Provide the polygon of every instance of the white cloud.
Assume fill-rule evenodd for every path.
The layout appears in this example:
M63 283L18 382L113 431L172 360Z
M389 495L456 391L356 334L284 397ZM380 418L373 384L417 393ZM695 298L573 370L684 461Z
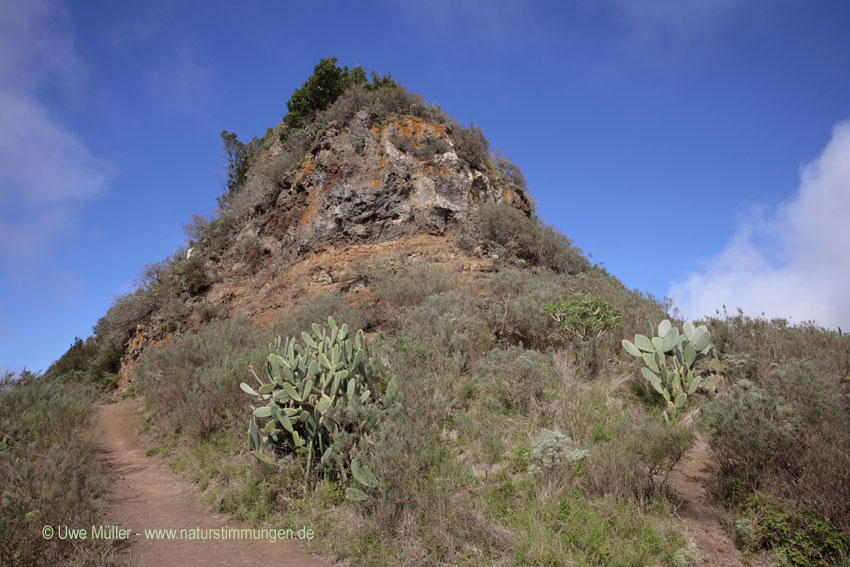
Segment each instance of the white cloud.
M0 5L0 85L3 89L12 88L24 91L31 91L45 81L56 80L68 81L78 72L80 66L75 54L72 37L69 32L69 19L66 11L49 0L4 0Z
M812 320L823 326L850 328L850 208L850 120L833 127L832 138L820 155L801 169L801 182L797 193L769 215L755 211L739 219L737 231L724 250L707 264L703 272L689 274L684 280L674 283L669 293L683 313L690 318L713 314L724 305L732 312L740 307L749 315L765 314L769 317L786 317L798 322Z
M50 254L57 244L67 236L81 204L101 192L106 186L109 167L94 157L83 140L60 121L50 110L39 94L46 88L69 88L82 68L76 56L67 13L59 6L46 0L34 1L19 0L0 3L0 270L6 277L17 280L26 279Z

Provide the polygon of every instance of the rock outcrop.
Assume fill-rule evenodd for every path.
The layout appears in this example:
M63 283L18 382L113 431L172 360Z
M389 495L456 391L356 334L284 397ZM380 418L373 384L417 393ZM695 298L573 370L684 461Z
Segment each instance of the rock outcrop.
M422 232L441 234L450 232L459 238L475 238L477 227L477 205L480 201L499 200L527 210L530 206L529 199L522 190L510 184L501 176L475 170L458 156L450 128L444 124L435 124L410 116L370 126L368 111L361 111L343 128L327 128L297 169L285 176L274 209L264 216L261 226L251 222L239 237L256 236L262 238L262 246L287 250L292 261L323 246L394 240Z

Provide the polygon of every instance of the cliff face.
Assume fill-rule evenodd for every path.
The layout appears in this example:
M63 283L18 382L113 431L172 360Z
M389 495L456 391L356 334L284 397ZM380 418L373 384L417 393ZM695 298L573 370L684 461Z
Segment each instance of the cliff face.
M293 261L323 246L394 240L422 232L440 234L451 233L458 237L475 238L477 227L477 202L497 199L524 209L530 209L529 200L522 190L511 185L501 176L493 176L473 169L459 157L451 132L447 125L436 125L411 116L370 126L367 111L360 111L344 129L327 128L299 167L285 176L275 208L259 222L249 223L237 240L253 237L262 238L264 247L281 249ZM264 159L269 160L279 148L273 148Z

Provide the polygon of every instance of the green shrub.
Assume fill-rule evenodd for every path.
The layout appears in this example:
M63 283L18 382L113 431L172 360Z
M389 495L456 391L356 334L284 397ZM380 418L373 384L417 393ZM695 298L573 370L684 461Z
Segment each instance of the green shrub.
M500 154L493 155L493 162L497 170L513 185L527 195L527 182L520 168L507 157Z
M797 566L815 566L846 565L850 558L850 534L841 531L833 524L818 517L813 511L805 509L797 510L786 502L762 493L754 493L741 504L735 523L736 544L744 550L753 552L763 549L779 551L790 564Z
M91 365L93 360L97 355L97 346L92 338L88 340L84 341L77 336L68 349L60 358L53 362L45 373L45 377L49 379L78 372L86 373Z
M37 452L34 443L19 456L7 451L0 452L0 478L3 488L0 510L3 520L0 524L0 557L4 558L3 564L16 565L55 565L69 560L78 554L80 558L98 551L108 557L104 542L82 542L76 545L56 539L50 541L41 536L43 526L65 525L79 527L100 524L105 506L106 481L95 467L88 448L74 442L64 443L55 442L44 452Z
M361 68L356 67L350 71L347 66L341 68L336 65L336 56L321 60L315 67L312 74L301 87L295 90L286 104L288 112L283 119L285 125L291 128L299 128L317 112L328 108L346 89L349 85L366 83L366 76Z
M110 389L116 386L115 376L122 351L108 345L102 349L93 337L89 337L85 342L77 337L70 347L60 358L53 362L43 376L47 381L60 380L64 382L80 382L92 384L101 389Z
M793 409L778 393L764 389L748 381L743 380L734 386L731 392L720 394L703 407L700 424L709 434L708 441L712 449L713 458L719 465L721 488L725 494L734 498L741 493L745 494L758 488L763 473L770 462L790 441L800 419L794 415Z
M0 449L23 448L34 442L38 450L45 450L54 442L68 443L74 440L75 431L82 427L92 410L92 403L96 396L96 390L89 384L64 381L62 376L55 379L40 377L25 370L17 380L8 372L0 381Z
M613 498L589 498L580 491L568 487L551 494L549 498L541 499L531 481L513 482L509 475L502 475L497 485L490 489L488 497L491 512L513 532L512 564L541 566L568 565L618 566L622 567L640 565L671 565L675 554L684 545L684 539L671 529L664 529L658 520L636 508L626 501Z
M710 318L707 323L713 329L718 350L721 355L730 355L747 362L749 378L761 382L770 378L773 364L784 364L796 361L805 361L826 376L847 376L850 371L850 336L821 328L810 322L792 325L783 319L768 320L762 317L748 317L740 311L733 317L724 311L723 317Z
M469 164L469 166L480 171L485 171L488 169L489 153L489 143L478 125L472 124L468 127L457 125L453 128L452 135L455 146L455 151L459 158Z
M417 144L418 140L414 140L409 134L398 130L395 123L391 123L388 129L388 138L393 145L402 152L411 155L420 160L427 160L438 154L443 154L449 150L449 146L445 140L440 135L434 135L428 130L424 131L424 140ZM398 120L407 127L407 119L403 117Z
M769 463L762 474L760 485L764 491L787 499L798 508L809 508L840 526L844 530L850 532L850 450L850 420L847 411L847 388L833 375L826 374L811 362L798 362L775 368L769 386L782 392L784 397L793 408L793 418L798 424L790 441Z
M552 319L557 326L559 331L569 340L576 338L585 341L597 339L606 331L619 325L621 313L615 310L603 299L599 297L589 296L580 299L562 300L546 306L544 310Z
M491 202L480 203L480 229L482 238L496 243L504 248L510 256L514 256L535 265L545 267L558 272L574 274L587 270L590 265L580 249L572 246L572 241L553 227L545 224L538 218L530 217L524 212L508 204Z
M221 209L225 209L228 205L230 199L240 188L245 182L249 168L251 164L249 159L252 147L257 148L258 142L256 138L251 144L245 144L238 140L237 134L223 130L220 135L222 140L224 159L226 166L226 180L222 182L225 186L225 191L218 199L218 204Z
M692 444L692 435L687 430L669 426L635 410L629 410L608 415L607 422L600 423L600 430L594 432L595 443L590 447L591 454L587 464L585 481L589 490L597 494L626 498L642 506L654 496L664 496L668 476Z
M564 295L565 287L556 274L507 271L493 274L484 281L484 296L488 298L485 315L489 325L500 339L507 343L542 350L551 345L553 332L549 324L549 318L544 311L544 307Z
M122 352L127 341L136 330L137 326L147 320L156 305L146 290L139 289L131 293L115 298L112 305L104 316L100 318L94 327L94 331L98 347L102 349L110 348Z
M589 451L582 449L571 449L572 442L561 432L554 430L543 429L540 435L533 441L528 458L529 462L527 471L532 474L540 474L550 470L561 464L565 458L570 464L586 460L589 455Z
M241 217L237 214L232 213L229 208L226 210L221 210L218 217L203 224L199 235L195 240L200 252L203 256L213 260L220 258L231 245L240 226ZM233 200L232 198L228 203L232 207Z
M174 264L174 270L182 286L191 296L195 296L207 289L211 284L213 280L206 271L203 257L199 254L194 254L188 258Z
M520 347L512 346L507 349L493 349L476 363L474 371L475 376L482 386L486 401L495 403L495 409L502 411L519 410L522 414L539 408L539 403L546 393L555 386L557 373L551 357L538 351L524 349Z
M266 334L243 321L216 321L205 326L195 335L178 335L161 347L147 350L133 370L134 380L162 434L170 435L182 433L194 438L204 438L219 428L238 426L249 412L248 403L238 386L247 373L249 364L259 364L267 355L262 348L255 346L268 340Z
M697 548L694 544L690 544L689 546L683 547L676 551L672 559L672 567L696 567L698 564L700 555Z
M458 374L469 370L475 362L495 346L495 338L477 304L467 295L454 291L429 296L418 306L407 311L405 317L407 323L404 333L406 338L415 342L418 348L424 349L423 355L428 359L427 367L454 383Z

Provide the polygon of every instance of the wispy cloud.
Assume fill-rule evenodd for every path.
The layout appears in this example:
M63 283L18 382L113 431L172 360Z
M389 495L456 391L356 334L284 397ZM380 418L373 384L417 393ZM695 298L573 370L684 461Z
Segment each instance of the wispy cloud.
M447 41L456 46L463 44L466 49L504 49L523 44L535 43L551 35L547 27L540 25L540 19L548 13L536 4L517 0L431 0L424 2L417 0L384 0L387 6L398 13L406 24L418 31L409 38L419 37L419 31L427 29L428 33L420 37L444 47Z
M152 92L162 106L170 111L179 113L192 114L199 112L209 104L212 90L212 71L198 59L188 47L184 46L173 55L163 60L160 65L153 69L149 76Z
M25 91L30 91L52 80L68 81L79 71L80 65L74 50L72 37L68 30L69 20L67 12L49 0L7 0L0 4L0 85L5 89L14 88Z
M748 314L764 314L770 317L787 317L797 321L814 320L821 325L850 327L850 296L847 291L850 284L850 181L850 120L833 127L832 138L819 156L801 168L801 183L796 194L770 214L755 210L741 218L736 232L723 251L708 263L702 272L691 274L671 287L669 294L687 316L694 317L713 314L724 305L733 310L740 307Z
M85 142L54 115L39 95L44 89L57 86L68 88L81 66L76 56L67 14L61 7L46 0L32 1L11 0L0 4L0 244L0 271L8 278L15 280L25 279L48 259L55 246L72 228L80 205L105 189L110 167L92 154Z
M691 35L702 31L716 23L720 19L727 16L749 4L753 4L755 0L609 0L607 2L617 8L629 22L643 33L649 33L651 27L654 32L662 30L679 35Z
M164 32L168 32L169 24L167 19L159 11L154 11L141 15L136 15L120 22L106 32L107 43L114 48L124 48L138 43L147 41Z
M198 55L199 51L193 39L193 31L184 28L178 20L157 8L151 8L117 23L106 32L105 37L109 45L127 54L144 54L139 75L146 81L149 92L160 109L180 114L197 114L203 112L212 101L213 85L213 68Z

